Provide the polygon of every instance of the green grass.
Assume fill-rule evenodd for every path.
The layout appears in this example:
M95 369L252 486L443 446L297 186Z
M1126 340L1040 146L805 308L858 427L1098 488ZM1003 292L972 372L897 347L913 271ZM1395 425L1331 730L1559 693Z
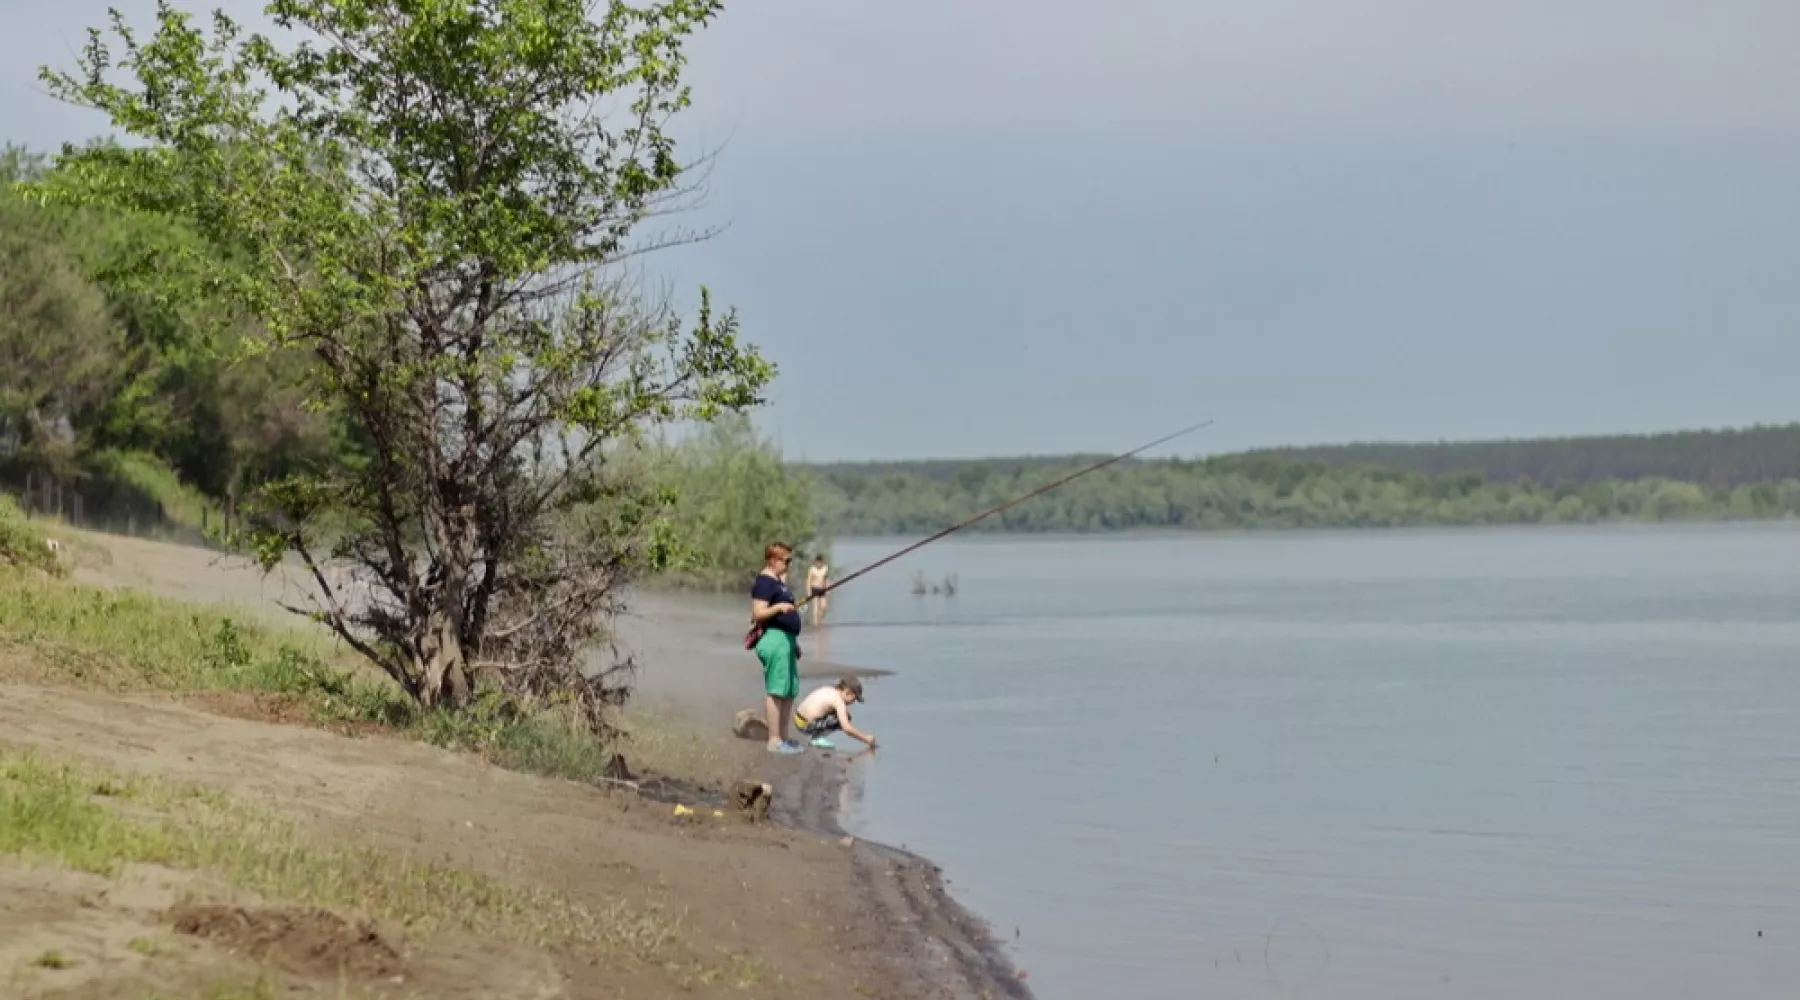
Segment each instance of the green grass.
M128 822L98 805L93 798L118 794L122 788L93 781L78 786L79 776L71 772L54 773L32 758L0 754L0 854L54 854L56 860L76 870L111 876L121 861L166 862L176 859L176 847L163 828Z
M650 960L664 960L681 939L676 921L661 913L639 910L622 902L594 910L546 889L513 886L469 870L415 862L363 847L309 846L286 819L243 806L215 791L51 762L35 755L0 751L0 854L16 854L110 877L126 864L153 863L202 870L266 899L350 910L396 922L421 935L450 927L536 946L572 945ZM114 803L130 802L129 813Z
M504 768L577 780L592 780L600 775L611 754L595 735L559 711L527 711L490 696L462 709L422 711L391 681L319 630L273 626L239 608L200 605L129 590L106 589L56 581L16 570L18 563L64 575L76 557L110 561L111 551L79 535L62 538L67 558L58 561L46 548L40 524L25 517L10 498L0 494L0 646L26 650L44 680L115 690L154 690L181 693L241 692L277 696L320 725L372 723L447 749L478 754ZM182 487L165 468L138 456L111 454L106 457L108 471L142 485L163 482L165 506L178 500Z
M154 456L140 453L108 450L93 454L88 460L91 474L110 478L120 485L135 491L160 506L164 518L170 523L196 531L222 523L222 514L219 505L197 489L183 482L167 464Z
M462 710L420 712L395 684L317 630L275 627L237 609L199 605L128 590L105 589L43 578L9 563L63 571L63 565L45 549L43 533L6 497L0 494L0 645L27 650L47 680L121 690L156 690L182 693L249 692L284 698L319 724L374 723L448 749L477 753L505 768L583 780L599 776L608 756L598 738L557 712L525 712L489 696Z
M409 728L421 740L448 749L476 753L507 769L587 781L601 774L609 755L601 742L563 713L552 711L521 715L491 693L478 698L472 705L457 711L439 709L418 715Z
M265 976L248 982L229 981L213 984L193 1000L274 1000L278 995L276 986L272 980Z
M145 688L176 691L264 691L273 693L331 695L377 714L384 710L378 702L399 700L399 691L382 692L379 683L325 662L332 651L322 637L270 628L225 611L152 596L138 592L42 581L24 574L0 571L0 643L27 648L66 677L116 688Z
M32 964L39 968L54 970L64 970L72 967L74 963L59 952L54 950L50 950L42 953L33 960Z
M460 710L420 712L399 688L319 633L270 626L235 609L197 605L134 591L96 588L0 569L0 645L28 650L48 680L120 690L156 690L182 693L249 692L278 696L319 724L372 723L447 749L474 753L510 769L581 780L599 776L608 756L597 737L555 712L521 712L490 696Z
M11 496L0 492L0 566L24 566L60 576L66 573L66 568L46 546L46 535L28 519Z

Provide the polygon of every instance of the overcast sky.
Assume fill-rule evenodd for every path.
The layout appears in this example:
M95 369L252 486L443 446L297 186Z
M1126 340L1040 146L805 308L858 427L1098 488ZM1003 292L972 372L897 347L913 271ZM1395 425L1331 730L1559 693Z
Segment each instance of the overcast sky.
M682 130L692 149L723 144L708 204L693 221L729 224L721 237L649 262L681 289L708 283L783 370L764 422L794 458L913 457L1121 449L1207 415L1220 423L1180 451L1376 438L1431 439L1670 429L1800 420L1800 4L1787 0L1360 0L1084 0L911 0L903 4L783 0L733 5L692 51L697 108ZM0 1L0 135L41 146L94 133L101 123L49 102L33 79L39 63L71 64L84 27L103 20L106 0ZM152 0L111 0L131 12Z

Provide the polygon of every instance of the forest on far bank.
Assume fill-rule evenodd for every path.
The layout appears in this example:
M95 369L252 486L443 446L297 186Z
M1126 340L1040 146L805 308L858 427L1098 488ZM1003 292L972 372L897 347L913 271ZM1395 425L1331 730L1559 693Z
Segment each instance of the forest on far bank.
M1464 525L1778 519L1800 515L1800 424L1747 429L1484 442L1365 444L1262 450L1208 459L1127 460L987 520L972 530L1024 532ZM988 459L817 464L799 467L811 481L814 515L825 535L917 533L934 529L1011 498L1100 458L1075 455Z
M1326 446L1265 449L1246 454L1297 462L1316 462L1335 467L1370 465L1425 474L1476 473L1495 482L1531 482L1547 486L1584 485L1611 480L1670 479L1712 487L1732 487L1800 478L1800 423L1731 429L1678 431L1651 434L1591 436L1461 442L1405 443L1356 443Z

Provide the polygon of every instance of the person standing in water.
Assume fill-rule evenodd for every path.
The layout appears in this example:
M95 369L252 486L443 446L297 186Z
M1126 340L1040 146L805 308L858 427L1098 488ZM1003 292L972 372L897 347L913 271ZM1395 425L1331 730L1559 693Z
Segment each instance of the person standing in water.
M812 624L814 628L820 627L828 606L829 568L823 554L817 554L808 572L807 579L808 596L812 607Z
M751 587L751 614L753 627L761 630L753 648L764 669L765 712L769 736L768 751L782 754L801 754L805 748L787 737L793 704L798 692L798 639L803 625L794 597L784 580L792 557L792 548L784 543L773 542L765 547L765 565Z

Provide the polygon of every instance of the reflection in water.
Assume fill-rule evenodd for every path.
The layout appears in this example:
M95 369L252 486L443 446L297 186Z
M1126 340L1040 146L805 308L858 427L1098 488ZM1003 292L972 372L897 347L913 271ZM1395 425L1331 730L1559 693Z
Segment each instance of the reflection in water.
M868 776L873 763L872 755L865 748L846 753L840 748L839 754L844 758L842 771L844 778L839 788L837 806L840 823L847 829L855 829L859 824Z
M828 661L832 660L831 645L831 634L832 628L829 623L816 629L802 632L807 646L807 653L822 661Z

